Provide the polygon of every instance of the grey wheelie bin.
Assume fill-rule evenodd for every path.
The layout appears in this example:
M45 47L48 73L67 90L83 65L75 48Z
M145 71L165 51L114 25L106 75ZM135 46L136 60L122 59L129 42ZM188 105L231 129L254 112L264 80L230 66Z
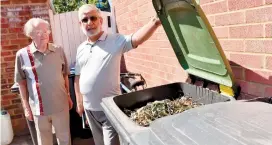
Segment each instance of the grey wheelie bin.
M191 96L194 101L205 104L212 104L222 102L227 102L232 101L233 98L219 94L219 93L208 90L204 88L198 87L194 85L182 83L172 83L174 84L169 84L151 88L139 91L116 96L103 99L101 104L106 115L109 120L118 133L120 137L122 144L131 144L132 142L131 137L139 133L144 133L150 130L150 126L148 127L139 126L128 117L123 111L124 108L131 109L138 108L145 105L148 101L149 102L157 100L161 100L177 96L176 94L179 93L183 94L186 96ZM151 125L152 127L152 122Z

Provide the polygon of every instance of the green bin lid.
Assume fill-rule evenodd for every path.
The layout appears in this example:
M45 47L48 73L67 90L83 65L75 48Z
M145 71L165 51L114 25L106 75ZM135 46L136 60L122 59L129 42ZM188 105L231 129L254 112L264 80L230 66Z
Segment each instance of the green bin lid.
M227 59L214 32L199 4L199 0L153 0L153 5L165 31L169 40L180 63L184 70L186 70L189 74L220 84L231 87L234 85L234 79L231 68Z

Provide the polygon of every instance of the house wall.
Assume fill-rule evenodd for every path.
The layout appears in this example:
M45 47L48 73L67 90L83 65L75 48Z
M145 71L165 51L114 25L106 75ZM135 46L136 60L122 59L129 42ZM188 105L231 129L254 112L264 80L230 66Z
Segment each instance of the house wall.
M247 99L255 97L272 96L272 14L272 0L200 0L200 4L213 28L232 67L235 77L242 88L242 93L241 98L245 98ZM162 27L161 26L150 39L136 49L131 51L125 55L126 66L129 71L141 73L147 81L149 87L180 81L184 82L187 78L187 74L181 67L177 60L168 40ZM126 34L130 34L136 31L141 27L148 22L151 16L155 16L155 12L151 0L113 0L113 4L115 8L118 29L120 33Z

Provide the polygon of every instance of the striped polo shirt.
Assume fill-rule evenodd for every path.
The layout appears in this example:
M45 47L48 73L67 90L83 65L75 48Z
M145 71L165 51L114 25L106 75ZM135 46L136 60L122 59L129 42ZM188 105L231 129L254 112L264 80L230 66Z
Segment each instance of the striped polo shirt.
M68 75L69 71L66 58L63 49L60 47L50 43L48 45L48 49L43 53L38 51L33 43L26 47L21 49L16 53L15 70L15 74L14 79L16 83L20 82L22 80L26 80L27 84L27 87L29 95L29 102L33 115L48 115L52 114L57 113L67 108L68 108L67 91L65 87L65 81L63 75ZM35 67L32 69L31 61L28 54L32 55L33 61ZM29 46L29 51L27 50Z

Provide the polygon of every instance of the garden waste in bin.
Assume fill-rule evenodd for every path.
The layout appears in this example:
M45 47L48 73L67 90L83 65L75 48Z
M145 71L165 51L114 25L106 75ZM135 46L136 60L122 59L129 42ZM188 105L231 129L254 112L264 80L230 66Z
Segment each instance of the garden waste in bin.
M175 53L183 69L188 72L189 75L193 81L200 80L204 82L204 85L200 87L193 84L182 83L180 82L164 85L143 90L126 94L104 98L101 104L106 115L120 136L121 142L124 144L131 144L134 136L140 133L145 133L152 128L154 122L151 122L149 127L144 127L137 124L125 114L125 109L131 110L145 106L148 102L159 101L167 99L176 99L178 91L180 95L192 97L193 102L202 103L206 105L224 102L229 102L239 95L239 89L237 89L230 65L209 23L200 6L199 1L189 0L153 0L153 4L159 18ZM211 83L218 87L219 92L212 91L204 87ZM169 116L158 119L157 121L164 118L168 118ZM141 135L144 138L149 136Z

